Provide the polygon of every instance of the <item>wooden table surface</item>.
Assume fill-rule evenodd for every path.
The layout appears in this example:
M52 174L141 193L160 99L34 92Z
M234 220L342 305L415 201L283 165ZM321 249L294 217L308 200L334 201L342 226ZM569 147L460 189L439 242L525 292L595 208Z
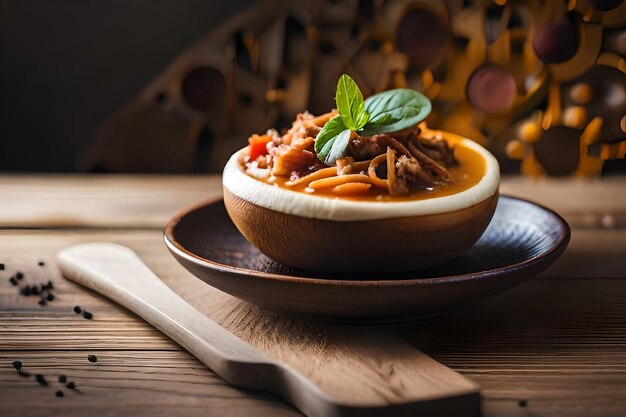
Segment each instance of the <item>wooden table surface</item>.
M231 388L201 363L131 313L62 278L54 264L54 254L62 248L80 242L111 241L132 247L164 281L194 306L246 340L251 322L272 317L263 332L274 344L308 342L271 340L278 334L273 326L300 326L310 334L323 336L332 326L290 320L239 302L197 280L174 261L162 243L162 227L175 210L199 200L220 197L220 178L209 176L141 176L1 175L0 180L0 262L6 265L0 273L0 416L148 415L153 416L293 416L299 413L274 396ZM451 314L401 326L349 329L358 332L392 333L433 358L471 378L481 386L483 416L626 416L626 176L598 181L554 180L536 183L520 178L504 178L501 192L536 200L562 213L574 230L569 248L554 266L539 277L506 293ZM19 270L25 274L20 286L53 280L55 300L41 307L37 297L22 297L8 279ZM12 367L13 360L22 360L24 372L44 374L50 385L39 386L32 377L20 376ZM60 373L76 383L77 391L65 389L63 399L54 395L63 386L56 379ZM77 304L95 315L90 321L71 311ZM88 353L98 356L97 364L87 361ZM214 302L207 306L208 294Z

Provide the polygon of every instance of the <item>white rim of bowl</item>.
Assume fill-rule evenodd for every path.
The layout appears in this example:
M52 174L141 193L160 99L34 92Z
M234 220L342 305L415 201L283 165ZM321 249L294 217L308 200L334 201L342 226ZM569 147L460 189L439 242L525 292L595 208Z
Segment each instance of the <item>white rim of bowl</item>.
M309 218L338 221L351 221L370 220L438 214L456 211L475 205L489 198L497 191L500 179L499 163L491 153L473 141L457 136L463 145L479 153L484 158L486 165L485 174L478 183L465 191L445 196L413 201L386 202L356 201L343 199L339 197L328 197L312 195L287 189L260 181L245 173L239 161L239 155L245 148L240 150L231 156L223 171L223 186L234 195L253 204L283 213ZM454 136L446 131L446 135Z

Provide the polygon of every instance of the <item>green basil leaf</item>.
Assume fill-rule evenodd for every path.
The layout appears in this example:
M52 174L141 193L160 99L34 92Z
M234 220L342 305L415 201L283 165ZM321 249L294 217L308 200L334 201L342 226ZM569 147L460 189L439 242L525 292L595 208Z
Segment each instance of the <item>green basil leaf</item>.
M351 130L346 129L338 135L329 141L330 144L332 140L332 145L324 161L326 164L331 165L335 164L337 160L346 156L350 138L351 134Z
M407 89L395 89L383 92L370 97L364 102L365 106L365 110L369 115L369 121L358 134L369 135L399 131L416 125L425 119L431 110L431 104L428 98L415 90Z
M335 116L325 124L317 135L314 146L318 158L323 162L331 149L332 143L327 144L346 129L340 116Z
M343 121L344 126L348 129L353 130L359 130L368 122L368 115L365 110L365 106L362 94L357 85L352 78L345 74L343 74L338 81L335 100L336 100L337 108Z

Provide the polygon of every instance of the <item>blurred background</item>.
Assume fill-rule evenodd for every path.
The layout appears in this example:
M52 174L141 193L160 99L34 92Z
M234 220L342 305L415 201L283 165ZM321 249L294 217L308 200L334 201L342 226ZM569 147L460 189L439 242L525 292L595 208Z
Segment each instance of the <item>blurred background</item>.
M368 0L266 1L132 0L120 2L86 0L0 0L0 169L4 171L167 172L218 172L230 154L245 145L248 135L271 127L286 128L299 111L324 112L332 107L337 77L346 72L356 80L365 96L391 88L405 87L420 90L434 102L428 125L465 135L490 148L500 161L505 172L533 176L600 176L626 172L626 2L618 0L457 1L453 0Z

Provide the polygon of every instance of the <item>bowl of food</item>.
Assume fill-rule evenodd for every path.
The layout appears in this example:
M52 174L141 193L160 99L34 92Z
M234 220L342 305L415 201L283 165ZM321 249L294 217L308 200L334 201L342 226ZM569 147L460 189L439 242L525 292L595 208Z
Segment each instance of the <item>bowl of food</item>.
M496 209L500 176L498 162L488 151L473 141L450 133L428 129L422 121L430 111L430 101L416 91L405 89L390 90L364 99L353 80L344 75L339 81L336 96L337 110L316 117L308 113L299 114L288 131L281 135L275 130L249 137L249 145L234 154L227 163L223 173L224 203L231 219L243 236L269 258L297 269L334 272L397 272L424 269L452 260L467 251L485 231Z

